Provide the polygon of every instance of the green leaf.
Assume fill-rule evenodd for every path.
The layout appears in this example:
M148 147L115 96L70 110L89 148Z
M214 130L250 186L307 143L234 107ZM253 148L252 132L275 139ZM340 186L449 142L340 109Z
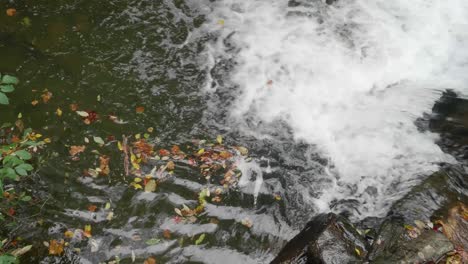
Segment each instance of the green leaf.
M28 175L27 171L21 168L16 167L15 170L17 173L18 174L22 176L26 176Z
M23 164L25 162L17 157L18 156L8 155L10 156L6 156L3 161L3 165L7 167L13 167L17 165Z
M3 123L0 127L0 129L10 127L13 125L10 123Z
M7 96L4 93L0 92L0 104L7 105L9 104L9 100Z
M4 92L5 93L9 93L14 91L15 89L13 85L0 85L0 91Z
M25 196L21 198L21 202L22 201L26 202L31 201L32 197L30 196Z
M205 238L205 234L204 234L200 235L200 237L195 241L195 245L198 245L202 243Z
M148 245L155 245L161 242L161 240L156 238L152 238L152 239L146 241L145 243Z
M2 84L13 84L15 85L19 83L19 81L16 77L9 75L4 75L2 79Z
M11 168L4 168L0 169L0 176L2 176L2 178L11 178L9 179L17 180L18 178L18 176L15 171Z
M0 256L0 263L5 264L19 264L19 260L15 257L10 255L4 255Z
M22 169L26 171L31 171L33 170L33 166L29 164L22 164L18 166L14 169L18 169L18 168Z
M32 158L31 154L28 151L24 150L18 150L20 151L16 151L14 154L24 160L28 160Z
M94 142L100 145L104 145L105 143L101 137L93 137Z

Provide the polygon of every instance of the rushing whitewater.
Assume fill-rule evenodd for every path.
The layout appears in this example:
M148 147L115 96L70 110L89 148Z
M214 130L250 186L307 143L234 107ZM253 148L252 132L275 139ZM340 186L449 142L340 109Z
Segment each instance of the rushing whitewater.
M425 113L429 113L434 102L445 88L453 89L463 94L468 84L468 0L338 0L333 6L317 0L288 1L284 0L224 0L209 4L212 8L205 29L220 37L206 49L213 66L223 60L230 60L234 65L228 76L223 76L223 84L213 85L216 81L210 82L209 92L224 91L232 94L232 99L229 117L230 126L257 138L270 137L277 124L285 124L291 130L296 142L304 142L330 161L320 176L330 180L321 187L321 195L310 200L318 210L328 211L332 202L346 199L360 202L356 217L384 214L393 201L399 198L423 177L438 169L438 162L452 162L452 158L443 153L435 143L436 135L419 131L413 122Z

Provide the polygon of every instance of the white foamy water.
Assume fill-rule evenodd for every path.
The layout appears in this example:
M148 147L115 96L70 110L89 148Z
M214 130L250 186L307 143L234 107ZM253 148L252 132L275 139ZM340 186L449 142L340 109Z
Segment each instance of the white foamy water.
M305 142L316 147L330 162L328 177L332 179L320 197L311 201L321 210L328 211L331 200L356 199L361 203L359 217L384 214L393 200L402 196L421 177L437 169L437 162L453 160L434 143L436 135L418 131L413 122L425 112L429 112L434 102L447 87L463 93L466 89L468 81L468 0L340 0L331 7L320 1L295 1L303 3L291 8L286 0L225 0L215 2L205 28L221 37L207 49L214 64L221 58L232 58L236 63L234 70L225 79L236 85L234 105L230 111L230 119L246 133L265 136L264 128L278 121L284 122L292 129L295 140ZM214 90L232 89L231 87L217 86ZM234 45L234 51L226 45L227 41Z

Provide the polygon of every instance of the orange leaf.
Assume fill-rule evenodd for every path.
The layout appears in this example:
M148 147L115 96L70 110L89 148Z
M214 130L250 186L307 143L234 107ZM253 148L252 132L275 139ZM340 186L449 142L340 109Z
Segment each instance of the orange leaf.
M163 237L167 239L170 239L171 237L171 235L170 230L166 229L163 231Z
M74 156L84 151L86 147L84 146L71 146L69 152L71 156Z
M47 91L45 93L41 95L41 97L43 101L43 103L47 103L51 98L53 94L51 92Z
M168 150L164 149L160 149L159 151L159 155L162 156L169 156L170 154L170 152Z
M89 237L93 236L91 234L91 225L85 225L84 231L84 235L89 238Z
M95 212L97 208L97 206L95 205L89 205L88 207L88 211L93 212Z
M100 168L101 172L99 172L103 175L108 175L110 172L109 163L110 159L111 158L105 155L103 155L99 157L100 163Z
M173 170L175 169L175 165L173 161L169 161L166 166L168 170L172 171Z
M144 262L144 264L157 264L156 259L152 257L148 257Z
M146 109L142 106L138 106L140 107L136 107L136 113L143 113L145 110Z
M32 106L36 106L39 102L38 100L33 100L31 103Z
M49 254L52 255L59 255L63 253L64 249L63 250L64 244L64 240L56 241L58 240L51 240L49 243Z
M71 111L77 111L78 109L78 104L70 104L70 107Z
M6 10L7 17L8 16L15 16L17 12L17 10L13 8L10 8Z

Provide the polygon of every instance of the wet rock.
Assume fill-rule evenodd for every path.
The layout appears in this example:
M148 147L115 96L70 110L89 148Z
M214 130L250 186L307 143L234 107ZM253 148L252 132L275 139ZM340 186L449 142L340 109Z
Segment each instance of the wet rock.
M408 194L394 204L389 215L397 216L403 218L406 223L411 223L417 220L429 221L432 218L441 218L447 213L448 209L459 202L468 201L468 181L464 169L459 166L446 166L430 176L420 184L412 189Z
M415 226L412 234L406 227L403 219L397 218L390 218L382 224L378 235L369 254L368 259L371 263L421 263L435 261L443 257L448 252L452 251L454 248L449 239L439 232L429 229L419 229Z
M309 222L303 230L285 246L276 258L271 262L272 264L287 263L362 263L367 253L367 243L360 235L356 229L344 218L331 213L329 214L323 214L316 216L313 220Z
M468 207L464 204L460 203L455 206L449 210L448 216L442 221L443 229L444 234L451 240L456 247L462 249L466 252L468 252Z

